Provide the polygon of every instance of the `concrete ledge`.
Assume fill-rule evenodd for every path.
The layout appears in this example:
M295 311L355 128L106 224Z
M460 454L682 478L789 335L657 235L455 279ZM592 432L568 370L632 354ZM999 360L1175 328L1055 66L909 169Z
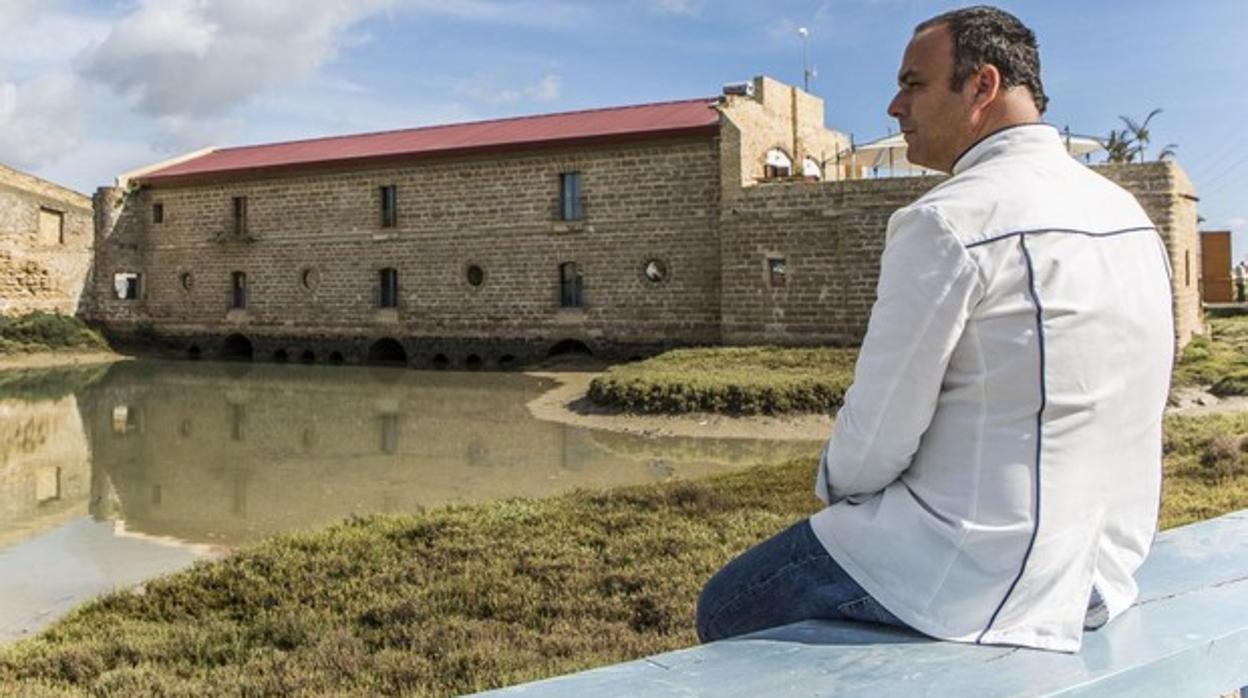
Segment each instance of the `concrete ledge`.
M1105 628L1085 635L1082 652L1072 655L1033 650L941 642L887 627L845 623L807 622L630 662L491 692L492 696L749 696L772 695L833 696L1051 696L1219 696L1248 684L1248 509L1219 518L1162 533L1138 576L1141 592L1137 604Z

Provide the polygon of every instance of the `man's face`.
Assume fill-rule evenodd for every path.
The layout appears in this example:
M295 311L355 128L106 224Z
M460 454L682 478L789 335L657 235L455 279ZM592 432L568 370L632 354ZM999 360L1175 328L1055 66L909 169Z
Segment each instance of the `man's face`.
M949 89L953 68L952 40L947 26L938 25L924 30L914 36L906 48L898 78L899 90L888 107L888 114L897 120L908 147L907 159L914 164L946 172L950 171L955 160L972 141L970 79L960 92Z

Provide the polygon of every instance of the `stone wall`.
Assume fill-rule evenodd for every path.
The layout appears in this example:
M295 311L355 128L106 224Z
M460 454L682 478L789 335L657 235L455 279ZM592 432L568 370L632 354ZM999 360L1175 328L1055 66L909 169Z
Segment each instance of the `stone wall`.
M1101 166L1094 169L1133 193L1162 233L1169 251L1174 293L1175 328L1179 345L1184 347L1193 334L1207 334L1207 326L1201 305L1200 288L1201 263L1196 191L1189 178L1179 165L1171 161L1138 164Z
M0 165L0 314L17 315L36 310L72 314L77 313L84 298L83 292L90 269L93 242L91 201L83 195Z
M887 221L895 210L912 202L939 180L928 178L895 178L825 182L769 183L746 189L740 198L724 205L721 229L723 339L730 344L778 343L783 344L851 344L861 340L872 304ZM784 285L773 285L768 260L781 260L785 266Z
M128 193L103 188L97 195L98 237L95 316L115 331L133 331L148 326L186 346L196 342L210 356L220 339L235 332L263 345L261 351L337 351L354 362L377 337L398 338L418 366L451 346L475 348L488 365L505 354L529 359L563 340L580 341L599 354L628 356L686 343L719 342L718 141L711 136L660 141L422 161L395 166L146 188ZM566 223L559 218L559 174L570 171L582 172L584 220ZM561 308L559 270L564 262L575 262L584 275L584 308ZM379 274L384 267L398 270L399 300L396 309L378 308ZM380 187L398 186L398 226L381 227ZM117 272L142 272L139 299L120 300L112 287ZM231 310L231 273L246 273L247 309ZM232 199L247 196L247 235L233 233ZM662 260L668 278L656 284L643 272L650 259ZM465 272L471 264L484 270L484 283L472 287ZM163 223L153 222L153 206L163 207Z
M822 343L854 343L861 340L874 299L885 229L891 212L917 199L943 177L913 177L814 183L770 183L744 189L740 198L724 204L721 229L723 340L731 344L770 343L795 344ZM1133 193L1165 237L1172 261L1177 341L1184 346L1193 334L1205 332L1198 290L1199 245L1193 189L1184 172L1172 161L1094 168ZM784 285L773 285L768 260L784 260Z

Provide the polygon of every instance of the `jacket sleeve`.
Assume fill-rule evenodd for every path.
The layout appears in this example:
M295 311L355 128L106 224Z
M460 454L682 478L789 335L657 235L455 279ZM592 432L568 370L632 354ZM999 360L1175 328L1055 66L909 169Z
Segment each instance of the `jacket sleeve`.
M972 310L983 294L978 268L935 208L920 206L899 210L889 221L875 301L855 369L855 375L821 458L815 492L827 504L880 492L907 470L935 411L946 368Z

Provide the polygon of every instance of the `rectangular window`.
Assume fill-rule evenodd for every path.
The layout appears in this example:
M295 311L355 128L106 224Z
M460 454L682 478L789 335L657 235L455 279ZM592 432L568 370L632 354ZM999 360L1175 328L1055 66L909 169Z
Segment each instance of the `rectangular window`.
M379 306L382 308L396 308L398 297L397 270L390 268L385 268L380 271L380 283Z
M246 308L247 302L247 290L246 275L244 272L236 271L231 273L231 309L242 309Z
M40 242L44 244L64 244L64 214L59 211L40 207L38 221Z
M560 174L560 215L562 220L569 221L579 220L583 218L581 176L581 172L566 172Z
M247 220L247 197L243 196L238 196L233 198L233 232L235 236L242 237L246 235L248 231Z
M1185 250L1184 265L1185 287L1190 287L1191 283L1191 250Z
M381 199L381 227L393 227L397 226L397 185L388 185L380 187Z
M560 306L568 308L578 308L583 307L583 277L576 263L568 262L560 265Z
M774 288L785 287L787 284L787 267L785 258L770 258L767 260L769 281L770 286Z
M117 300L138 300L140 293L140 284L141 274L130 272L119 272L114 274L114 289Z
M163 203L153 203L152 214L153 223L159 224L164 222L164 210Z

